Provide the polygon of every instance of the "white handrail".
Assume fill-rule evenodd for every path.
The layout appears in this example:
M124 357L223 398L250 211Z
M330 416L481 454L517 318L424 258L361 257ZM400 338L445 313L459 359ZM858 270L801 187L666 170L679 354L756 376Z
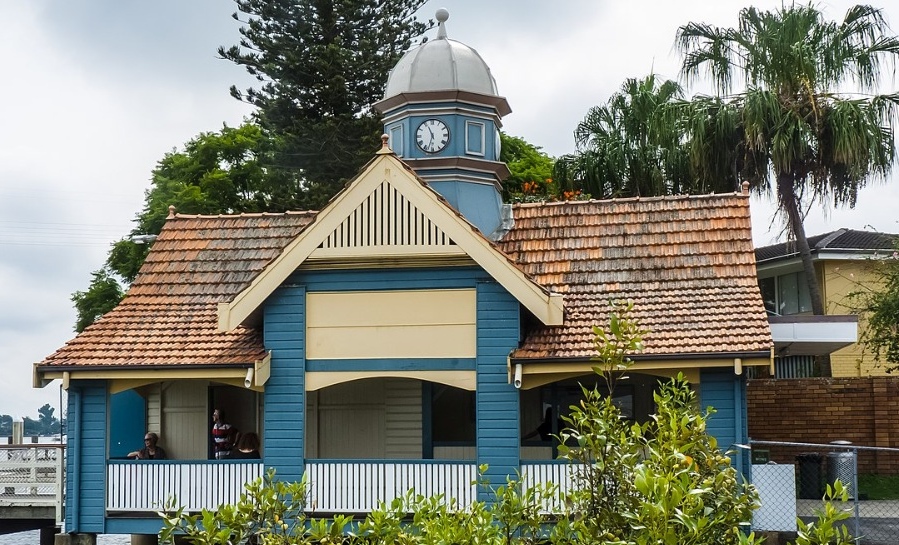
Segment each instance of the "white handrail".
M454 501L461 509L470 506L477 498L477 465L473 463L450 463L427 460L393 461L335 461L311 460L306 463L309 497L307 509L314 512L333 513L367 513L378 507L381 502L389 504L393 499L404 496L411 489L423 496L443 495L446 501Z
M263 476L263 464L258 462L189 461L109 461L107 468L107 487L106 510L116 512L156 512L163 509L171 500L191 513L206 509L214 509L223 504L235 504L245 490L245 485Z

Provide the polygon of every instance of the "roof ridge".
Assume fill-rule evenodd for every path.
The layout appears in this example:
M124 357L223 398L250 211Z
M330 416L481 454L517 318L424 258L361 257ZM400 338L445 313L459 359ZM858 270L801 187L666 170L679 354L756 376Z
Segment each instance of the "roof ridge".
M571 200L549 201L527 202L514 203L515 206L525 207L548 206L559 206L569 204L623 203L642 202L697 200L705 200L713 198L727 198L738 197L748 199L749 197L741 192L730 192L726 193L716 193L700 194L668 195L645 197L641 196L631 197L620 197L604 199Z
M815 245L815 249L825 249L828 245L848 231L849 230L845 228L841 228L837 230L830 233L825 234L821 240Z
M319 212L315 210L308 210L306 211L265 212L228 214L187 214L177 213L172 217L167 219L218 219L245 218L291 216L315 215Z

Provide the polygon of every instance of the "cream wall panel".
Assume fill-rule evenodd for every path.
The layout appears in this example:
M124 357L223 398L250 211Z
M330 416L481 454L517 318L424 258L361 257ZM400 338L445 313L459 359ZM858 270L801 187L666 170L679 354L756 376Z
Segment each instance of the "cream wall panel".
M386 384L386 457L392 459L420 459L422 455L422 395L421 382L407 379L387 379Z
M476 446L440 446L434 448L434 459L441 460L476 460Z
M147 431L152 431L158 434L162 437L161 433L162 429L162 418L161 399L162 383L155 383L147 388Z
M207 413L207 403L208 381L180 381L166 384L162 392L162 437L160 443L167 451L171 459L206 459L208 455L208 438Z
M319 453L320 458L341 458L360 459L385 457L385 436L384 432L386 419L384 380L368 380L337 385L319 392L318 419L319 431L318 435Z
M307 294L307 359L340 359L405 358L470 358L476 356L476 295L474 290L410 291L315 293Z
M522 446L520 449L520 458L523 460L553 460L552 447L548 446Z
M309 322L321 327L364 326L374 322L380 325L443 324L474 323L476 304L476 294L474 289L458 289L456 290L427 290L348 292L316 292L307 294Z
M307 336L308 359L365 359L388 358L474 358L476 353L476 334L474 326L443 326L368 327L350 328L326 328L310 329Z

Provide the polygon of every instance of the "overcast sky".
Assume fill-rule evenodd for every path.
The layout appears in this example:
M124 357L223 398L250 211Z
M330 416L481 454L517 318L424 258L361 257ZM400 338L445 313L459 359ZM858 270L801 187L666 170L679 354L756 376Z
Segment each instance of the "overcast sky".
M0 414L37 418L37 408L47 402L58 408L59 384L36 390L31 388L32 365L72 338L75 316L69 296L88 287L91 272L102 266L110 242L126 234L142 204L152 168L163 155L199 133L236 125L251 111L228 95L229 85L252 83L241 68L216 58L216 47L238 42L237 23L230 17L235 5L227 0L158 0L153 2L14 0L4 2L4 78L0 95L0 306ZM491 68L513 111L504 121L507 133L522 137L555 156L574 150L573 130L591 106L604 103L627 77L641 77L653 70L665 77L676 78L679 59L672 48L676 27L692 20L732 26L744 2L732 0L671 1L667 0L517 0L513 1L431 0L422 11L429 19L438 7L449 8L448 36L476 48ZM899 182L863 190L856 210L830 212L812 210L806 227L810 235L843 227L898 232ZM753 200L754 239L759 246L779 241L780 226L771 227L771 204ZM831 17L842 17L849 2L820 2ZM899 4L891 0L887 17L899 18ZM780 1L756 2L757 6L773 9Z

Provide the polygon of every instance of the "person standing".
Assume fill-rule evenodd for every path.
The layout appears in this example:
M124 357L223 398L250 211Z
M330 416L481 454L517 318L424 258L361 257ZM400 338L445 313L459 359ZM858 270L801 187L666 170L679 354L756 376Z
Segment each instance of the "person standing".
M215 459L225 459L229 457L235 441L237 429L225 422L224 412L219 409L215 409L212 416L213 420L212 434L214 454Z

